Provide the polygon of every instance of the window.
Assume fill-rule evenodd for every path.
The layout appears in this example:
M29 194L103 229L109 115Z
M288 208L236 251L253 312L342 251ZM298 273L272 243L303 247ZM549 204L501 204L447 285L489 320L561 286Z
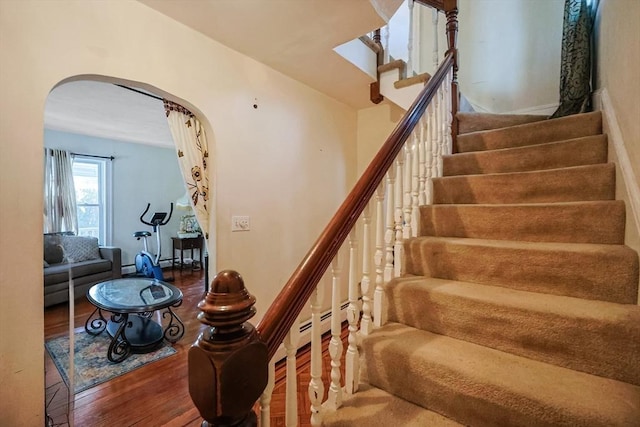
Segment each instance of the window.
M111 183L110 162L106 159L97 158L75 155L73 161L73 171L78 219L78 235L85 236L97 237L100 245L111 245L111 229L112 219L111 210Z

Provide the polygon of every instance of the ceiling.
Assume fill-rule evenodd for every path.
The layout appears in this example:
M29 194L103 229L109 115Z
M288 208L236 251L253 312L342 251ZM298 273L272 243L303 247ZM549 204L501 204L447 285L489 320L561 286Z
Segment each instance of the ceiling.
M403 0L137 0L149 7L227 46L346 104L358 109L371 106L369 99L370 77L334 52L333 48L381 26L384 22L380 15L391 16ZM161 101L109 83L90 81L75 81L58 86L48 96L45 111L45 128L117 140L122 140L169 147L173 145Z

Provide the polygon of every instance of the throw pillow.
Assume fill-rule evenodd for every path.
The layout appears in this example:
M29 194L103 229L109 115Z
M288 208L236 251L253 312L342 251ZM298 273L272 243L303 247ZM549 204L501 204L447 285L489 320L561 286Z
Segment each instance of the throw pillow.
M63 248L61 244L62 240L62 236L57 234L44 234L44 261L50 264L58 264L62 262L64 257L64 253Z
M88 260L99 259L100 255L98 245L98 239L94 237L76 236L62 236L62 244L65 254L66 262L79 262Z

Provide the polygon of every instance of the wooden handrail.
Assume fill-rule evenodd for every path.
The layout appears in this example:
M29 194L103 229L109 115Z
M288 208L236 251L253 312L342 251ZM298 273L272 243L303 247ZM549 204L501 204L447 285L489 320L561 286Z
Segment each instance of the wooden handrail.
M387 172L442 83L448 71L454 66L455 52L449 52L434 75L428 82L418 97L383 145L318 239L294 272L264 316L256 328L261 339L266 344L269 359L273 357L327 269Z

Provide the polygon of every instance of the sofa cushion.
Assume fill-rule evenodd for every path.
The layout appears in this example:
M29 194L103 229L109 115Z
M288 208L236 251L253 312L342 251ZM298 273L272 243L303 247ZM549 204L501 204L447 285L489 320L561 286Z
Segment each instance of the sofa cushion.
M76 278L107 271L110 271L112 267L111 261L103 259L99 259L95 260L91 260L83 261L71 264L63 264L53 265L44 269L44 286L55 284L68 281L68 271L70 267L73 269L73 273Z
M62 238L62 246L64 249L64 254L65 258L63 262L74 263L90 260L100 259L100 255L98 247L98 239L94 237L80 236L74 236L64 235Z
M44 234L44 261L48 264L58 264L62 262L64 255L64 251L62 245L62 236L58 234Z

